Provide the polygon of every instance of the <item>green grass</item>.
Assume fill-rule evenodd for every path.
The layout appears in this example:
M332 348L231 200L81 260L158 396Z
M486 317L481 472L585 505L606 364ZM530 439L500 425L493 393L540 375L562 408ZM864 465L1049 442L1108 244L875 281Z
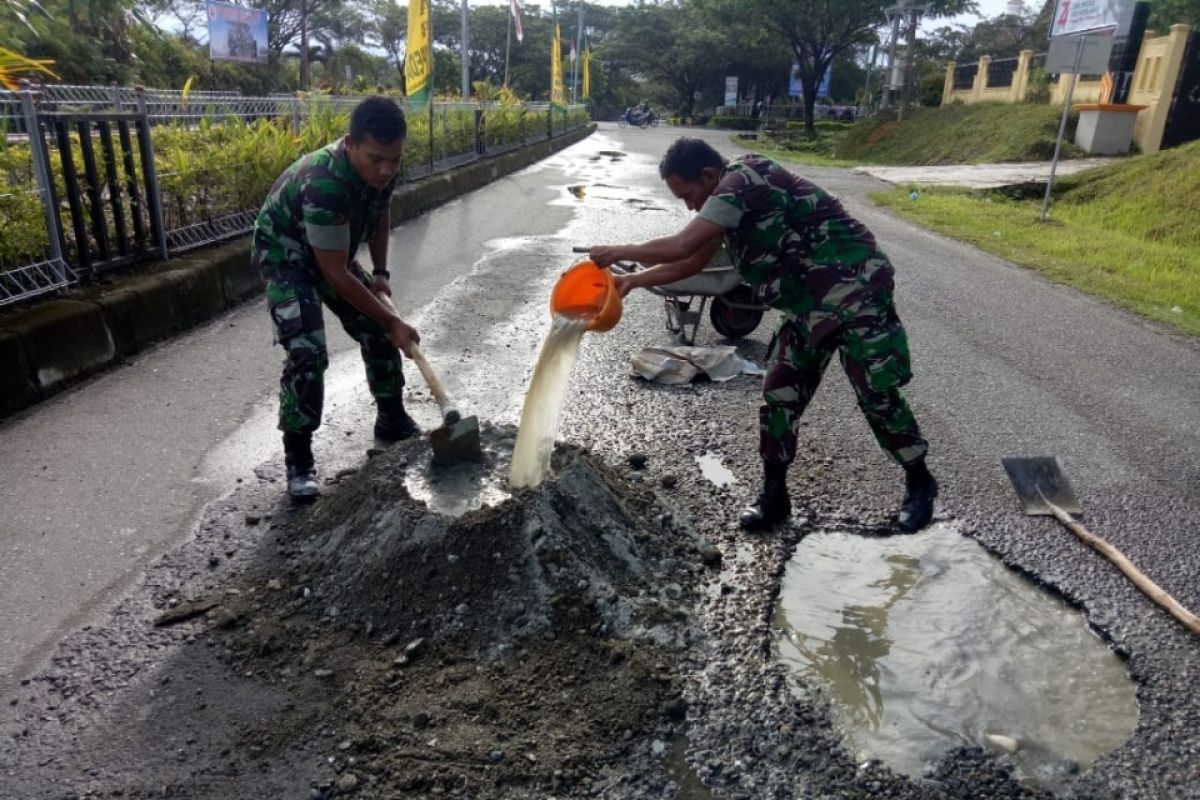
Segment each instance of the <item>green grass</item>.
M918 166L1049 160L1053 155L1061 113L1059 106L1032 104L977 104L912 109L904 123L897 122L889 115L880 115L849 126L819 122L815 137L809 138L799 129L782 130L774 136L747 140L731 134L731 140L738 150L751 150L778 160L814 166L840 167L864 164ZM1073 143L1075 114L1069 120L1061 157L1072 158L1084 155Z
M987 104L912 109L904 122L897 122L889 117L877 116L854 125L835 153L836 157L860 163L895 165L942 165L1047 160L1053 156L1062 107L1045 104ZM1069 158L1083 155L1072 143L1074 134L1073 113L1064 140L1062 157Z
M913 186L873 195L872 199L910 220L1034 270L1051 279L1095 295L1194 336L1200 336L1200 236L1195 220L1200 216L1200 141L1159 154L1141 156L1073 176L1056 188L1047 223L1039 222L1040 198L1016 199L1000 193L949 189L921 189L916 200L909 199Z

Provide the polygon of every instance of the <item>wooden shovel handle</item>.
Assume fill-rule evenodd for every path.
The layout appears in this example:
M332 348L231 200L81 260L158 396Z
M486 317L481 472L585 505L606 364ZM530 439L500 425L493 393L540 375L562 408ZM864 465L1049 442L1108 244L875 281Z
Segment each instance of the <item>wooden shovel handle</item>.
M413 343L410 347L411 359L417 366L435 400L443 414L449 406L449 401L440 381L417 344Z
M1138 569L1122 552L1103 539L1093 534L1064 510L1046 499L1047 505L1059 522L1090 547L1104 556L1126 575L1136 586L1154 602L1166 610L1192 632L1200 636L1200 617L1192 613Z

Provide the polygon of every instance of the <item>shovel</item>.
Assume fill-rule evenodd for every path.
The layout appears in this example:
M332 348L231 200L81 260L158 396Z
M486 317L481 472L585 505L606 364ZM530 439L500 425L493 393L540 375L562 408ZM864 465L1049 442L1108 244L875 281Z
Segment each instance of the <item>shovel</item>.
M1093 534L1071 516L1082 511L1080 505L1056 458L1052 457L1029 458L1003 458L1002 463L1027 515L1051 515L1086 544L1104 556L1153 601L1166 610L1192 632L1200 636L1200 618L1184 607L1143 573L1119 550L1103 539Z
M415 341L410 347L411 359L417 366L438 406L443 418L442 426L430 432L429 438L433 454L432 463L437 466L447 466L464 461L477 460L482 457L478 419L474 416L463 417L456 407L451 404L440 381ZM395 311L390 298L383 294L376 294L377 298L385 305Z
M410 348L412 361L416 364L441 411L443 418L442 426L430 432L429 438L433 453L433 465L446 466L463 461L479 459L482 455L478 420L476 416L463 417L456 407L451 404L440 382L417 344L413 343Z

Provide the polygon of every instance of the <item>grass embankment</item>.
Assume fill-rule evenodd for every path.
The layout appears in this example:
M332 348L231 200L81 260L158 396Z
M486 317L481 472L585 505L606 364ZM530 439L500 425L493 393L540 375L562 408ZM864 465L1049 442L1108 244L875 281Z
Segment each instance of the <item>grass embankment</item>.
M802 130L790 129L775 136L751 141L734 139L737 146L781 160L817 166L847 166L861 164L896 165L946 165L1047 160L1053 156L1061 112L1061 107L1045 104L979 104L912 109L902 124L889 116L877 116L852 125L819 122L816 139L805 138ZM1072 114L1064 139L1062 157L1073 158L1083 154L1073 143L1074 119Z
M1013 198L997 191L983 192L949 189L921 189L917 200L909 199L913 186L873 195L873 199L914 222L1040 272L1051 279L1080 289L1195 336L1200 334L1200 224L1200 141L1160 153L1134 157L1058 181L1046 224L1038 221L1042 198Z

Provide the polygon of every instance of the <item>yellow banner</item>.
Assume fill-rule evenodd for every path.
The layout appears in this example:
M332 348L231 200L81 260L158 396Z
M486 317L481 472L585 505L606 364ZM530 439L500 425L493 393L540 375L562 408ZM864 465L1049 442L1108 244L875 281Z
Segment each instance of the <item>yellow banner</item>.
M551 75L552 84L551 89L551 102L562 104L565 98L565 90L561 59L561 35L560 28L556 23L552 46Z
M587 98L591 96L590 65L590 48L583 49L582 64L582 97Z
M432 66L430 19L430 0L410 0L408 10L407 52L405 62L405 85L410 107L415 110L424 106L430 99L431 88Z

